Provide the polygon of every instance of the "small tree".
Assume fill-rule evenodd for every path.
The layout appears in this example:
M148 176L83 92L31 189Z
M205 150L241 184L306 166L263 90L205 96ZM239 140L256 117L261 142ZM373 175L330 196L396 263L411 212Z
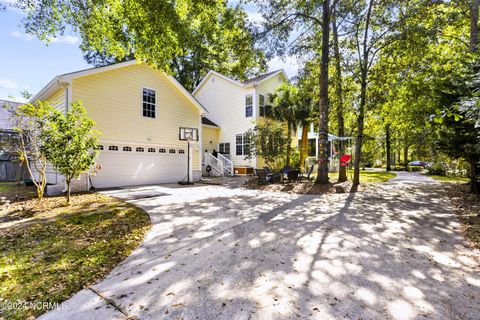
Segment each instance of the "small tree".
M19 160L25 164L35 186L36 186L37 196L40 202L43 198L44 192L47 181L46 176L47 159L42 151L43 141L41 138L41 133L43 129L47 124L49 116L54 108L47 103L40 101L34 104L29 103L21 106L11 111L12 115L11 120L15 131L18 132L19 142L17 149Z
M70 191L71 181L92 168L95 163L98 152L96 149L98 142L98 133L94 128L95 122L87 116L85 109L81 102L77 102L72 105L71 109L65 114L57 110L53 110L48 119L48 123L43 129L41 133L41 137L44 142L42 146L42 150L48 160L65 178L67 186L67 203L70 203Z
M288 155L288 147L290 139L284 124L278 121L267 118L258 122L255 128L247 131L247 138L250 142L247 152L247 159L254 157L262 157L267 165L275 170L279 170L286 162Z

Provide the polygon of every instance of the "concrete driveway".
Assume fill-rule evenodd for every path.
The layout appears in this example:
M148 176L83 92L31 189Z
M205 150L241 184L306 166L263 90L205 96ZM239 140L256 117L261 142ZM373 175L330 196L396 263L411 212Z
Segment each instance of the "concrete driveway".
M390 182L366 192L320 196L295 195L262 192L217 186L196 185L192 187L167 186L149 186L109 191L104 193L125 199L150 213L153 226L144 243L128 258L99 283L78 293L64 304L64 308L46 314L40 319L125 319L129 317L143 319L437 319L480 319L480 252L467 248L458 222L441 186L432 180L413 174L403 173Z

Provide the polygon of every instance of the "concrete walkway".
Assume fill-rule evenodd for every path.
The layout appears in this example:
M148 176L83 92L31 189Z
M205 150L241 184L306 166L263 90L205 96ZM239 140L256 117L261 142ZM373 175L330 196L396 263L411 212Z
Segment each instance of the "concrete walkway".
M91 288L81 291L64 304L64 308L47 313L40 319L124 319L128 317L143 319L434 319L480 319L480 252L467 248L458 222L440 184L418 174L400 173L396 178L371 190L354 194L337 194L325 196L302 196L225 187L196 185L188 188L175 186L152 186L110 191L104 193L125 199L145 209L151 215L153 226L144 243L106 278Z

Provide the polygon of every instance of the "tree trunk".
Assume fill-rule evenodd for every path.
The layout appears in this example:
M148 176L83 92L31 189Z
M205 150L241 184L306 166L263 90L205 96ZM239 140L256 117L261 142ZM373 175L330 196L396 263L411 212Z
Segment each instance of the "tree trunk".
M473 194L480 195L480 163L474 159L473 159L469 161L470 169L470 184L470 192Z
M386 142L386 170L387 172L391 171L391 147L390 130L390 126L388 123L385 130L386 132L385 136Z
M301 142L300 149L300 164L301 168L304 168L305 166L305 160L307 156L308 152L308 123L303 123L302 128Z
M66 180L67 188L67 204L70 204L70 186L71 180Z
M407 145L405 145L403 151L403 155L404 165L405 171L408 171L408 154L409 146Z
M319 83L320 90L319 113L318 151L319 149L318 160L318 168L317 177L315 183L320 184L328 184L328 112L328 71L329 59L330 15L330 0L323 0L322 25L322 45L321 68Z
M470 7L470 48L471 52L476 52L478 48L478 22L479 12L480 0L471 0Z
M340 137L345 137L344 114L344 108L343 89L341 69L341 58L339 49L338 30L336 19L336 6L334 6L332 14L332 24L333 40L335 63L335 80L337 100L338 102L337 109L338 135ZM343 182L347 180L346 166L339 166L338 182ZM340 144L339 149L340 155L345 154L345 145L343 140L340 140Z
M287 121L287 132L288 136L287 141L286 160L286 164L284 165L288 166L290 165L290 161L291 147L291 126L290 122Z
M360 171L361 153L363 142L364 124L366 97L369 56L369 51L367 47L369 38L368 33L370 25L370 21L373 5L373 0L370 0L366 17L364 35L362 40L363 52L362 56L359 59L361 74L361 83L360 102L357 123L357 135L355 149L354 170L353 183L351 188L351 192L356 192L360 183Z

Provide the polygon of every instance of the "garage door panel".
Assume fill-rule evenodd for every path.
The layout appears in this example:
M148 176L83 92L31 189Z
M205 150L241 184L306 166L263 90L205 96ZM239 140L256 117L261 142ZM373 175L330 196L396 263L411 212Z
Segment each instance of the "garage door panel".
M187 169L187 159L186 155L152 154L146 154L119 152L101 152L98 161L101 167L95 176L92 176L92 182L94 188L100 188L147 184L163 183L179 181L185 178Z

